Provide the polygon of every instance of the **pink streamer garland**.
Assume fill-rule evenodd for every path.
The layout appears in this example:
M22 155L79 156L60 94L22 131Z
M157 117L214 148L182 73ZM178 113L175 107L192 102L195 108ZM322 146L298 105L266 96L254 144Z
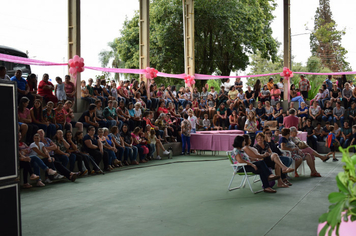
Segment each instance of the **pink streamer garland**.
M11 62L29 65L50 66L68 66L68 63L56 63L27 58L14 56L9 55L0 53L0 60L3 61ZM93 70L116 73L142 74L146 74L145 69L130 69L114 68L110 68L94 67L86 66L83 68ZM267 74L250 75L236 76L225 76L211 75L195 74L195 79L201 80L218 79L236 78L251 77L259 77L277 75L281 73L269 73ZM349 71L347 72L341 72L325 73L303 72L292 72L296 74L319 75L344 75L356 74L356 71ZM161 72L157 72L157 76L162 77L182 79L187 75L184 74L169 74Z

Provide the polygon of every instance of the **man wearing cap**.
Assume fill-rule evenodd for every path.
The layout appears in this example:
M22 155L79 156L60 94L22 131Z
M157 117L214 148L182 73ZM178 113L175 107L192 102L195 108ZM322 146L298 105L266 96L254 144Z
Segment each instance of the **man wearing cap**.
M302 94L304 99L308 99L308 92L310 88L310 83L308 79L306 79L304 74L301 74L300 76L301 80L299 82L299 89L301 93Z

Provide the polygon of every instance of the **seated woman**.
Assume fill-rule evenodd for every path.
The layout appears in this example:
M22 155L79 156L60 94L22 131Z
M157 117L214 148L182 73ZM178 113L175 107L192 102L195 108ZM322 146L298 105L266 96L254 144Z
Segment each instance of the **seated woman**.
M83 124L74 120L74 113L72 108L73 104L73 102L69 100L67 100L64 105L63 108L64 112L66 116L66 122L69 126L70 127L69 129L72 133L72 127L76 127L78 130L79 131L83 131Z
M278 102L277 101L276 106L273 111L272 120L277 120L278 126L278 127L282 125L283 123L283 108L281 106L280 102Z
M264 139L265 137L263 133L258 133L256 137L257 143L255 146L255 148L250 146L251 145L249 136L248 135L244 135L246 145L243 149L246 154L252 159L260 159L264 161L269 168L275 169L276 173L276 175L281 176L281 174L283 174L289 173L294 171L294 169L285 166L280 159L278 155L278 154L272 152L268 144ZM285 185L283 181L280 179L278 179L278 187L282 187L285 188L289 185ZM286 178L285 174L283 177L284 179Z
M73 140L72 133L69 131L67 131L65 135L65 140L69 145L70 146L69 149L67 149L68 152L72 154L72 153L75 154L78 168L80 177L81 176L86 175L89 171L90 169L88 157L87 155L83 155L78 149L78 147ZM83 165L83 161L86 168L84 171ZM83 131L79 131L77 132L81 132Z
M130 157L131 165L139 165L139 164L136 160L138 152L138 148L137 147L133 145L133 139L130 132L127 124L124 124L120 133L120 135L125 146L125 149L127 146L130 150L129 153ZM129 165L128 161L124 162L124 165ZM117 133L116 136L117 137L118 137Z
M155 122L155 124L158 128L159 130L163 130L164 134L163 136L164 140L164 142L168 143L167 139L171 136L168 134L172 134L172 130L167 128L172 128L168 126L165 119L166 117L165 113L161 113Z
M290 139L293 143L297 145L302 152L306 154L310 154L313 160L315 160L315 156L319 157L323 162L326 162L329 158L329 156L327 155L323 156L310 147L309 145L302 141L297 137L298 132L296 128L294 127L290 127Z
M243 136L237 136L234 140L233 146L234 148L231 154L232 159L234 163L235 164L242 163L246 163L245 169L247 172L251 172L257 174L259 174L263 185L264 191L264 192L271 193L276 193L277 191L271 188L269 184L269 181L275 180L280 178L280 176L276 176L272 174L268 167L267 167L265 162L261 160L254 161L243 151L243 147L247 145ZM243 168L239 167L237 171L239 172L243 172ZM249 140L249 136L245 137Z
M302 96L300 96L300 92L299 92L295 89L295 85L293 83L290 88L290 93L291 101L293 102L297 102L299 103L299 107L301 107L301 103L304 102L305 102Z
M30 100L26 97L22 97L20 100L18 108L18 120L21 124L22 127L22 123L26 124L28 128L27 127L26 139L25 137L26 143L30 143L33 142L33 136L36 132L37 134L38 126L32 123L32 119L30 114L30 110L26 107L29 105Z
M264 129L263 133L265 134L265 140L268 144L272 152L278 154L280 159L282 162L286 167L290 167L292 164L293 160L292 158L287 156L283 156L282 152L279 149L276 145L276 143L272 138L272 131L269 129ZM282 173L281 176L283 183L289 186L292 186L292 183L289 182L286 174ZM279 137L278 138L279 140Z
M291 152L292 156L292 157L295 161L295 177L299 177L298 173L297 172L298 167L300 166L303 160L306 160L309 167L311 171L311 177L321 177L321 175L316 171L315 166L315 161L314 161L309 153L305 154L289 139L290 137L290 129L286 128L283 128L281 132L282 136L279 141L282 150L286 150Z
M107 171L111 171L114 167L110 165L112 165L114 157L116 160L116 156L115 151L117 151L116 148L111 147L106 141L106 139L104 136L104 132L103 128L99 128L98 131L98 142L100 142L103 148L103 152L107 154L108 158L108 159L107 163L104 163L104 170Z
M78 175L70 171L53 157L50 156L44 144L45 143L40 142L40 135L35 133L34 137L34 141L30 146L33 152L30 153L30 155L36 155L41 157L44 164L52 168L52 169L56 169L59 173L63 174L67 179L72 181L73 183L76 179ZM38 182L36 186L45 186L42 182ZM57 173L53 173L50 169L47 174L52 175L56 174ZM36 167L33 168L36 170ZM40 166L42 169L41 165Z
M89 102L90 104L95 102L95 98L91 96L87 87L86 86L86 82L85 80L81 80L81 99Z
M145 163L147 162L146 158L146 154L148 154L144 147L145 146L144 142L141 138L139 134L141 129L140 127L136 127L132 133L131 136L132 136L133 144L133 145L137 147L139 153L140 163Z
M83 140L83 145L84 149L88 154L94 158L95 163L99 166L102 159L103 159L104 163L104 167L108 165L108 160L109 158L107 152L104 152L102 144L99 140L98 142L98 137L95 133L95 127L89 125L88 132L84 137ZM98 174L105 174L99 169L97 169L96 172Z
M65 130L70 130L71 126L69 126L66 122L66 114L63 108L63 104L62 102L58 102L57 105L58 106L54 109L55 113L56 124L58 125L60 130L67 129Z
M109 129L107 128L103 128L103 137L105 137L106 145L105 143L104 147L108 152L109 156L111 155L111 167L121 167L123 166L120 160L122 159L122 155L124 152L124 151L123 147L117 146L113 138L109 134ZM115 156L112 155L113 152ZM120 154L121 152L121 157L119 156ZM100 139L100 136L99 137ZM111 151L111 154L110 153Z
M269 101L266 101L265 104L265 112L266 120L273 120L273 116L274 108L271 106Z
M218 120L219 116L216 114L215 114L212 120L212 125L211 129L214 130L223 130L223 127L220 127L219 124Z
M47 135L49 138L53 138L56 133L56 130L60 129L59 128L59 127L56 123L55 115L55 111L53 110L54 106L54 103L51 101L50 100L47 104L46 108L43 109L43 117L45 121L49 123L49 127L55 127L51 129L49 128L47 131Z
M53 152L55 152L54 157L61 162L62 162L63 166L67 167L69 161L69 170L73 172L76 160L76 156L73 152L71 153L69 152L70 148L70 146L64 138L63 131L59 130L58 130L53 140L55 145L57 146L57 149Z
M86 175L86 173L90 174L94 174L96 170L98 170L97 166L96 168L96 163L94 162L92 158L90 158L89 154L86 152L85 151L83 147L83 138L84 136L82 131L77 131L74 136L74 140L73 141L74 143L77 147L77 149L75 153L77 157L77 159L80 155L84 163L87 170L87 171L82 172L82 175ZM91 172L89 162L91 162L93 166L93 170Z
M322 110L320 106L319 106L317 101L314 101L312 106L309 109L309 113L310 119L315 120L318 122L321 122L322 120Z
M229 126L229 130L235 129L236 131L238 128L238 118L236 110L233 110L231 115L229 117L229 121L230 125Z
M113 126L110 130L112 132L108 134L108 136L115 145L118 151L116 153L117 160L120 162L116 164L120 165L118 166L128 165L128 158L131 153L131 151L129 147L125 147L125 145L122 137L120 136L119 129L117 126ZM105 131L104 134L105 135L106 135ZM123 158L124 156L124 160Z
M270 103L271 98L270 89L269 91L267 85L264 85L262 90L259 95L259 101L262 101L260 102L265 103L267 101L269 101Z
M96 130L99 126L99 124L96 119L96 108L97 108L95 104L90 104L89 106L89 110L85 111L78 120L83 124L83 126L87 128L91 126L95 127Z
M303 102L302 101L300 109L299 107L298 110L298 115L299 123L299 127L304 127L303 123L305 123L307 118L308 118L309 112L309 111L308 107L307 107L305 102Z
M34 107L30 110L31 117L33 124L38 126L39 129L43 129L46 134L47 132L47 136L52 137L55 135L56 131L56 126L53 124L52 124L44 118L41 100L37 99L36 99L34 103Z
M21 133L18 134L19 140L19 160L20 168L23 168L23 183L25 183L21 186L24 188L31 188L32 186L28 181L28 174L30 174L30 180L39 180L40 176L33 173L31 166L31 158L28 154L30 153L30 151L26 144L20 141L22 137L21 134ZM38 158L37 155L36 158Z
M156 136L156 134L154 128L153 128L148 125L147 125L145 137L148 141L149 144L151 148L149 155L151 158L151 159L153 158L153 154L157 151L157 155L156 159L159 160L161 160L161 158L159 154L159 150L162 149L163 153L163 154L168 155L171 153L167 151L162 144L162 143Z

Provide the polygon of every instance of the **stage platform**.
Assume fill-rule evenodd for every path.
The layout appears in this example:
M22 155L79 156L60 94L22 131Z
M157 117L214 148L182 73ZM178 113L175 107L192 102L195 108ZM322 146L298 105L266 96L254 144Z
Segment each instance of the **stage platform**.
M317 228L319 216L327 210L329 205L327 197L330 192L337 190L335 178L338 172L342 171L342 163L329 161L324 164L320 159L316 159L316 167L323 177L319 178L312 178L305 176L291 180L293 186L287 189L277 189L278 194L270 194L264 193L252 194L248 188L229 192L227 188L231 177L232 171L224 152L220 152L218 156L177 156L170 160L152 161L148 163L128 168L122 168L107 174L80 178L74 183L63 180L42 188L36 187L21 192L22 215L22 227L24 236L36 236L41 235L52 236L75 235L131 236L144 235L160 236L167 235L173 236L178 235L190 236L203 235L207 236L228 235L311 236L315 236ZM253 188L257 190L261 188L261 182L253 184ZM241 177L235 177L236 185ZM306 174L311 174L307 167Z

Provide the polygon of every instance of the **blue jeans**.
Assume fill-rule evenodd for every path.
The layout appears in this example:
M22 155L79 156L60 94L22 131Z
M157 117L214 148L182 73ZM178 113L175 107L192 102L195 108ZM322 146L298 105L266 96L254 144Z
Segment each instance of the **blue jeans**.
M238 129L238 125L236 124L232 125L229 125L229 130L235 129L236 131Z
M245 107L249 107L248 106L249 103L253 103L254 101L254 99L247 99L249 100L244 99L243 101L245 105Z
M322 116L322 120L326 121L324 122L329 121L331 123L333 121L333 117L330 115L328 116Z
M321 108L325 108L325 102L331 99L328 97L327 98L321 99L319 100L319 104Z
M69 170L72 171L74 170L75 162L76 162L76 158L75 154L71 153L69 157L65 156L67 155L56 154L55 153L54 158L61 163L65 167L67 167L69 161Z
M352 138L348 138L350 139L346 139L344 143L343 148L347 148L350 144L350 143L352 140ZM351 137L352 137L352 136L351 135Z
M196 129L195 128L193 129L192 127L191 132L192 133L196 133Z
M339 121L340 121L340 125L343 129L344 125L344 122L345 118L343 117L341 117ZM335 124L337 121L337 120L334 116L333 119Z
M47 167L43 161L37 156L33 155L34 156L30 156L31 160L31 163L30 161L32 168L33 166L34 172L35 174L39 176L40 176L40 168L46 171L49 167Z
M47 135L50 139L51 138L55 135L57 130L56 129L56 125L54 124L49 124L49 126L47 128Z
M181 136L182 140L182 153L184 153L186 148L186 144L187 146L188 152L186 153L190 153L190 136L186 136L182 134Z
M153 157L154 152L155 154L156 149L156 145L154 144L149 144L150 148L150 153L148 155L150 158L152 156ZM158 153L157 154L158 156Z
M111 127L116 126L117 123L116 120L107 120L106 122L107 124L107 126L110 130ZM120 131L120 126L119 129Z
M135 146L130 147L132 148L128 147L125 148L129 148L130 151L129 152L130 160L132 161L136 160L138 152L138 148ZM132 153L131 151L132 149Z
M294 160L290 157L283 156L279 156L280 159L283 164L288 167L291 166L291 165L293 161Z
M300 96L299 96L292 98L291 101L294 102L298 101L299 105L299 109L301 106L301 102L304 102L303 98Z
M179 100L180 105L184 106L182 107L185 108L188 102L186 101L188 100L183 99L179 99Z
M108 159L108 164L111 165L113 161L113 160L117 159L115 152L113 150L105 149L104 150L108 153L109 161Z
M145 157L145 153L144 155L143 150L142 146L144 145L139 144L137 145L136 146L138 150L140 160L143 160Z

